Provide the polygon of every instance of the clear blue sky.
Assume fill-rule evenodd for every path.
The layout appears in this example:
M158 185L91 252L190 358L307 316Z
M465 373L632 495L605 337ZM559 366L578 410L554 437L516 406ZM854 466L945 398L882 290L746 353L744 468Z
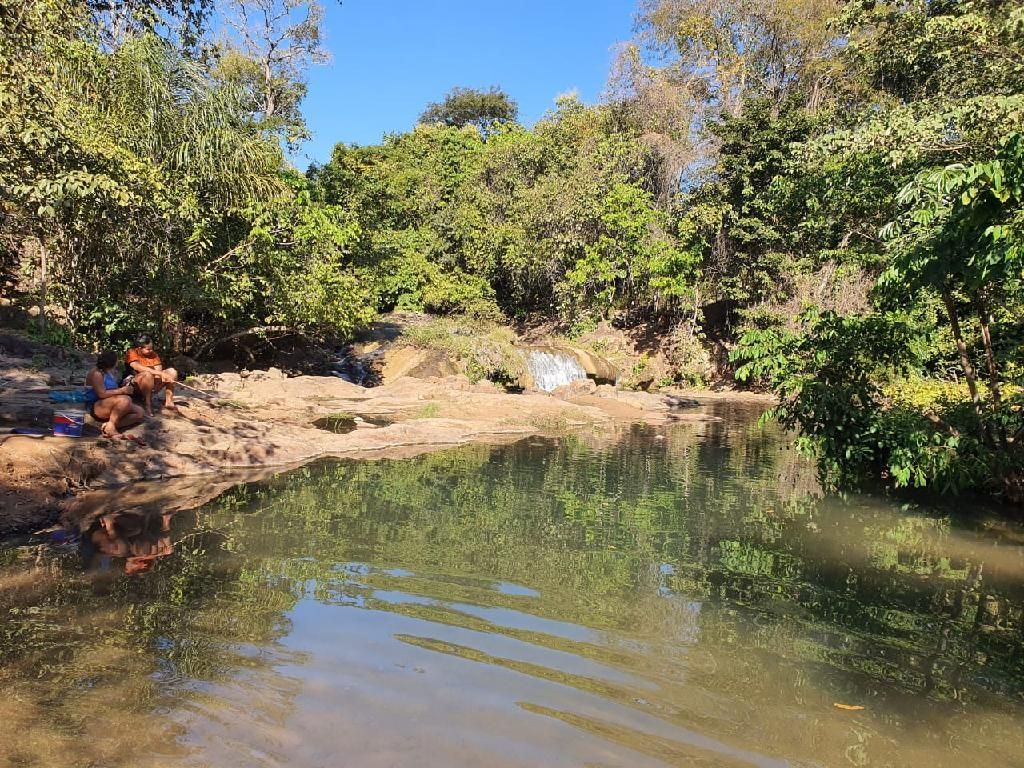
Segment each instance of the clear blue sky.
M521 121L530 125L550 108L556 95L575 89L586 103L596 101L605 87L614 45L631 37L635 0L346 0L339 6L336 0L322 0L326 11L326 45L334 57L329 65L314 67L309 74L309 92L302 108L314 137L293 160L302 169L312 160L326 161L336 142L377 144L385 133L409 130L428 102L437 101L453 86L484 88L498 84L519 103Z

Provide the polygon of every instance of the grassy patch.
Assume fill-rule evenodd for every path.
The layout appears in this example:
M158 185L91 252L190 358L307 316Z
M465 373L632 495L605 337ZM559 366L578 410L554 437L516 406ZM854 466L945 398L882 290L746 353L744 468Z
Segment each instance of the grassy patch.
M354 420L355 415L349 412L345 411L331 412L322 418L330 420Z
M572 425L569 419L563 415L557 414L537 414L529 416L525 423L542 432L557 433L567 432Z
M438 403L429 403L421 408L416 414L415 418L420 419L436 418L440 416L441 409Z
M938 405L948 405L970 402L970 396L966 381L962 380L958 382L946 380L923 378L909 378L888 383L883 388L883 395L894 404L909 406L921 410L926 410ZM983 400L989 397L989 390L984 380L978 380L978 391ZM1003 396L1008 398L1013 396L1019 392L1019 388L1007 384L1003 389Z
M470 380L476 382L486 379L507 387L516 385L525 371L525 361L515 345L515 335L511 329L488 321L464 317L433 318L427 322L406 328L403 332L401 341L415 348L441 351L461 366Z
M211 401L213 406L219 408L226 408L238 410L252 410L252 406L246 404L240 401L232 399L219 399Z

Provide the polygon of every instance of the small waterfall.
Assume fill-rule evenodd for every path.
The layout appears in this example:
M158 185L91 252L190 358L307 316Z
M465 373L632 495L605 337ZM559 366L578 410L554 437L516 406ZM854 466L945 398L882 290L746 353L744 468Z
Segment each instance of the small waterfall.
M527 366L537 388L544 391L549 392L560 386L567 384L573 381L587 379L587 374L575 357L564 353L534 350L527 352Z

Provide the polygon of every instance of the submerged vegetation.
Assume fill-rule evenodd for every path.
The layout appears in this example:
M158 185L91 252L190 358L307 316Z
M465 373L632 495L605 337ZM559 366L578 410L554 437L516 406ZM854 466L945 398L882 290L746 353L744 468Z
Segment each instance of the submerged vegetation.
M36 330L52 341L119 341L142 329L157 332L168 347L200 355L241 334L293 333L320 339L343 339L383 310L415 310L494 321L559 320L574 334L604 319L625 328L650 327L673 352L672 382L706 382L708 360L719 360L721 376L775 389L782 401L776 413L818 457L826 480L847 486L883 476L897 485L986 491L1024 500L1022 237L1024 185L1024 5L1018 0L735 0L640 0L636 40L620 48L603 102L588 106L570 93L531 128L518 124L516 103L500 89L456 89L424 111L420 125L374 146L337 145L329 161L303 173L290 166L288 150L308 134L300 111L306 67L323 62L318 4L301 0L77 2L70 0L0 0L0 260L22 298L43 308Z

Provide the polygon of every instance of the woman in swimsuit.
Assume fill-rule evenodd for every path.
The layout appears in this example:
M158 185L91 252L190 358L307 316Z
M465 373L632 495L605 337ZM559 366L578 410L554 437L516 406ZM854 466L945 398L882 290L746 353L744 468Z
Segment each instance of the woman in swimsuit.
M133 403L131 397L133 390L132 385L119 387L114 369L119 358L113 351L104 351L97 357L97 366L86 376L86 402L94 419L102 423L101 430L103 435L110 438L119 437L118 428L125 428L140 423L144 418L144 410Z

